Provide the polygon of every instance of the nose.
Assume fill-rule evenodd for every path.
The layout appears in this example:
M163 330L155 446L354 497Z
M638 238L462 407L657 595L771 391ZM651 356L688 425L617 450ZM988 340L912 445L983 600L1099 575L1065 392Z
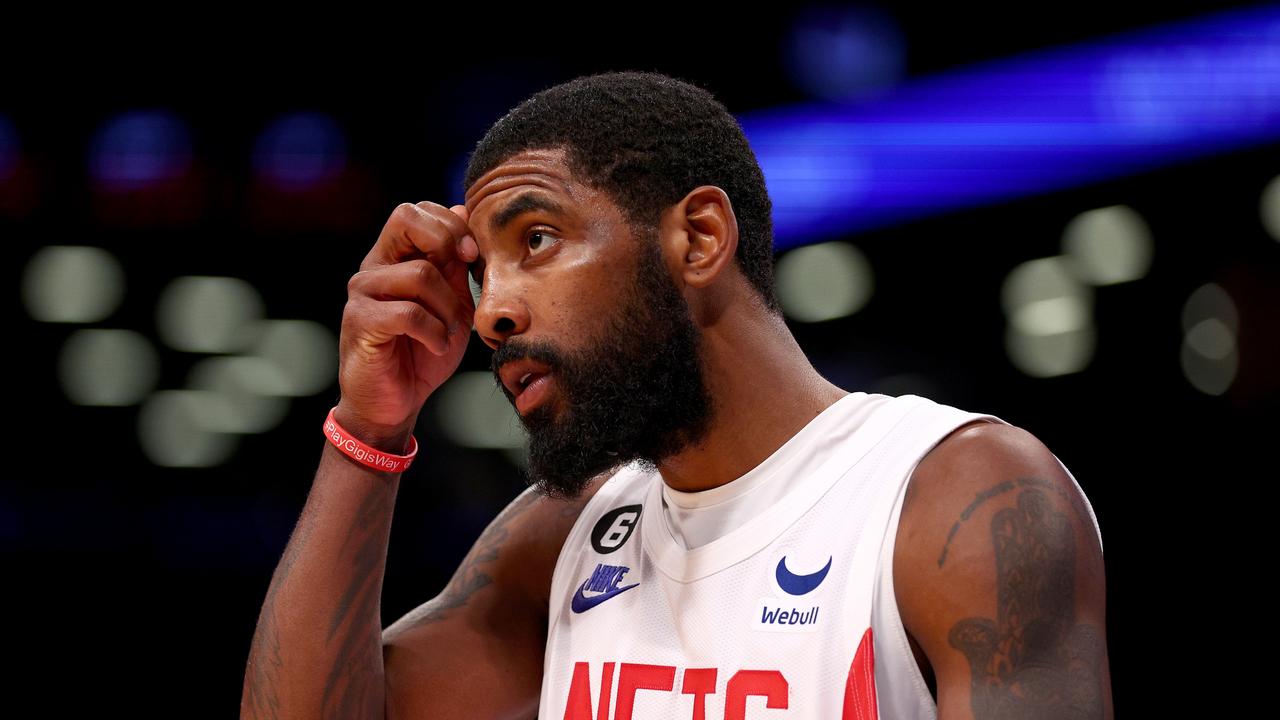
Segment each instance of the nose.
M512 335L522 333L527 330L530 320L528 308L517 291L517 284L500 276L494 265L490 265L486 270L482 288L474 317L475 331L491 349L495 350Z

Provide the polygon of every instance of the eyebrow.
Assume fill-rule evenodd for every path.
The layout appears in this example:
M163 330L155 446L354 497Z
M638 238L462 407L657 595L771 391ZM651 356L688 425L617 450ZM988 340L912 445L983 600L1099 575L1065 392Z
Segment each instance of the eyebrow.
M536 191L529 191L517 197L490 218L489 227L491 235L497 235L520 216L526 213L536 211L545 211L563 217L566 213L564 207L547 196Z

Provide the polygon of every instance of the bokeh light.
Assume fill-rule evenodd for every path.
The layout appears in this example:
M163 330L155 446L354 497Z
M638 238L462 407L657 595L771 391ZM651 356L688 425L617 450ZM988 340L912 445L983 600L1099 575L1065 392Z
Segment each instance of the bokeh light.
M192 160L191 134L185 122L172 112L164 110L137 110L120 114L107 121L92 141L90 151L90 173L92 178L109 189L118 190L140 189L152 184L181 177L188 169Z
M1184 305L1181 319L1184 335L1180 353L1180 364L1185 378L1196 389L1208 395L1221 395L1230 388L1236 377L1240 365L1236 339L1239 326L1239 316L1235 303L1225 289L1213 282L1201 286L1191 293Z
M906 72L906 43L893 17L875 8L829 4L803 7L797 16L785 43L784 58L793 83L817 98L837 102L851 102L864 99L898 83Z
M299 112L276 119L258 137L253 153L253 164L255 172L269 183L284 191L302 191L340 176L347 163L347 144L345 134L338 122L323 112Z
M89 406L127 406L136 404L157 386L160 365L158 353L150 341L138 332L125 329L82 329L74 332L63 343L57 365L57 373L64 393L73 403Z
M29 260L23 272L21 293L24 305L31 317L41 322L93 323L111 316L121 304L125 287L125 275L121 264L113 254L101 248L89 246L70 246L52 245L41 248Z
M778 297L785 313L792 318L805 322L816 322L849 316L855 313L868 302L874 291L874 276L870 263L862 252L849 243L836 241L796 248L778 258L775 272Z
M220 465L230 458L238 445L238 436L210 430L206 419L218 416L222 402L214 393L195 390L165 390L149 396L141 408L138 417L138 437L145 456L156 465L166 467L205 468Z
M256 288L238 277L185 276L174 279L163 291L157 304L157 328L163 343L180 351L204 353L226 353L239 351L253 342L260 327L257 323L264 315L264 303Z
M1140 214L1128 206L1116 205L1084 212L1072 219L1064 230L1062 241L1063 253L1078 278L1097 286L1115 284L1140 279L1146 275L1152 262L1153 244L1150 230Z

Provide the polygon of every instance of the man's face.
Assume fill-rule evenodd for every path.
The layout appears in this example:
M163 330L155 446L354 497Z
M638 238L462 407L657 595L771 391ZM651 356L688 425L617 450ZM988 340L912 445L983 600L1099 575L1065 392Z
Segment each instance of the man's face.
M495 349L491 368L495 373L510 361L536 359L552 370L546 398L519 418L529 437L528 475L547 495L575 497L592 477L635 459L652 471L660 461L704 437L715 411L700 362L700 333L664 262L655 231L637 239L610 198L574 181L559 152L539 151L514 158L480 179L468 194L469 224L481 250L484 284L476 315L476 331ZM564 209L560 214L535 211L519 216L502 232L490 233L490 223L516 198L532 188ZM514 404L513 394L499 381L499 386Z

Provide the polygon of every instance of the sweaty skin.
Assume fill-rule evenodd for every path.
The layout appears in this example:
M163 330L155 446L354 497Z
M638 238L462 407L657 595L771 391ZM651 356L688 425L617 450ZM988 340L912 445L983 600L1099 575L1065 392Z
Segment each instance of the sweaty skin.
M1021 428L977 421L954 430L920 461L908 485L894 556L895 591L911 649L938 703L939 718L1112 717L1105 642L1104 587L1101 552L1076 490L1043 445ZM383 630L388 717L536 717L552 574L562 544L583 506L612 472L593 476L576 499L552 499L528 489L489 525L443 592ZM782 320L766 312L732 261L738 240L733 208L721 188L701 185L663 213L656 238L661 263L698 332L702 374L714 413L698 441L655 461L667 485L694 493L730 482L755 467L846 392L818 375ZM490 348L547 348L564 357L596 349L611 326L609 311L624 301L638 246L620 210L608 197L574 179L559 149L524 151L488 172L466 191L464 216L481 254L471 269L484 282L473 329ZM540 211L516 218L506 234L491 227L513 201L531 190L563 207L563 215ZM554 394L543 419L561 418L568 409L565 392ZM536 225L555 237L529 246L529 228ZM1007 484L1020 492L992 492Z
M691 492L718 487L746 473L847 392L826 380L812 366L781 318L763 311L750 286L732 262L737 245L737 224L729 199L718 187L700 186L662 214L657 240L670 279L687 303L702 340L702 362L715 413L707 435L694 446L656 462L665 480L674 489ZM622 213L609 198L574 179L560 149L522 152L479 178L465 195L468 223L480 250L485 290L475 312L475 330L492 349L515 335L531 341L546 340L571 351L582 338L600 332L602 309L615 305L623 289L616 279L633 263L627 254L636 252ZM512 242L499 243L488 230L491 221L512 199L528 190L539 190L569 211L559 232L564 242L536 260Z

